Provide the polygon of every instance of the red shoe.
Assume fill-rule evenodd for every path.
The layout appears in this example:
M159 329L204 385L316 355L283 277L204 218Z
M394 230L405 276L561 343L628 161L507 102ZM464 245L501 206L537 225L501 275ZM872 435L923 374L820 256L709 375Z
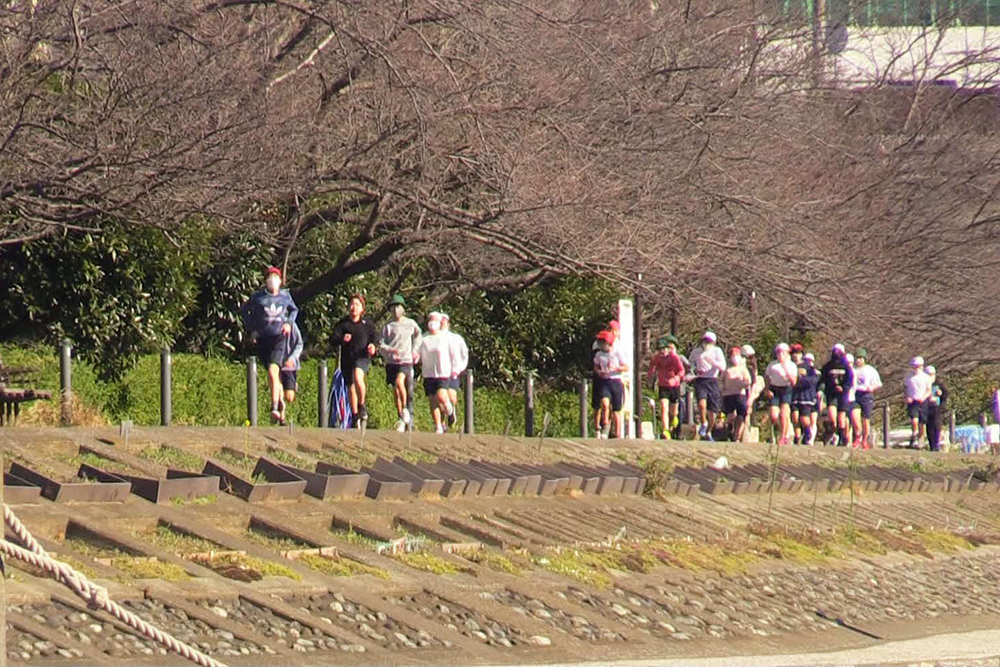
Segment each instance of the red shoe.
M861 449L862 447L862 443L861 438L856 438L851 446L855 449Z

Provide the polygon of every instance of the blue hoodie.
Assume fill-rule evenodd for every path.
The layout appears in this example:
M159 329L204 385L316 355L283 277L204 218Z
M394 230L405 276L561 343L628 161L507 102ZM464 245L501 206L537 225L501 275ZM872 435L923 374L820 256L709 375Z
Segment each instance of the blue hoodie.
M285 371L299 371L301 366L300 361L300 357L304 346L304 342L300 330L295 322L292 322L290 334L285 339L285 357L284 361L292 360L294 364L294 368L289 368L283 362L281 370Z
M297 317L298 309L289 292L283 289L276 294L271 294L265 287L252 294L249 300L243 306L240 311L245 328L256 333L259 337L274 337L280 335L282 326L286 323L294 323Z

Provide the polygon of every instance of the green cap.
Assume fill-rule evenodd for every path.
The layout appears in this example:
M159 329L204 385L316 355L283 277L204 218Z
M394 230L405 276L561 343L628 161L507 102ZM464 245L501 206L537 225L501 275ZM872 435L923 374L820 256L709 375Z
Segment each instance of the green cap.
M863 347L859 347L855 353L855 357L868 358L868 350Z
M679 342L677 338L673 334L669 334L664 337L664 339L669 343L678 344Z
M395 294L390 301L388 305L391 306L399 305L405 307L405 302L404 297L400 294Z
M669 342L666 337L662 337L657 340L656 345L657 349L664 349L669 347Z

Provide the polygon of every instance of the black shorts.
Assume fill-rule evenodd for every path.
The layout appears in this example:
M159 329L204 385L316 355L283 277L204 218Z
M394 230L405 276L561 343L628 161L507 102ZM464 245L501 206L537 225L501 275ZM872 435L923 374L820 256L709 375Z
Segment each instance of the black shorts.
M695 396L698 401L705 400L707 412L720 412L722 405L721 389L717 378L708 378L696 377L694 381Z
M258 339L256 350L257 356L261 364L265 369L272 365L276 365L280 367L284 364L286 336L282 335L275 336L263 337Z
M809 416L817 411L817 406L815 401L807 401L799 399L792 402L792 410L799 412L800 415Z
M431 396L436 394L440 390L448 388L448 384L449 378L431 378L425 377L423 380L423 385L427 396Z
M406 378L406 386L411 387L414 375L414 370L412 364L386 364L386 384L391 386L394 385L399 374L403 374Z
M660 386L658 389L658 396L660 400L667 400L675 403L679 403L681 394L680 391L680 387L668 387Z
M722 396L722 412L728 415L735 412L738 417L745 417L747 414L747 400L746 396L739 394L733 394Z
M448 380L448 389L453 390L460 390L460 379L457 377L453 377Z
M870 419L874 408L874 396L869 392L856 392L856 405L861 411L863 418Z
M342 360L341 367L342 374L346 382L350 382L353 381L354 375L354 369L361 369L366 375L370 368L370 358L364 357L365 358L357 359L352 361Z
M827 407L836 407L838 412L849 413L851 409L851 403L848 392L842 393L827 393L826 396Z
M622 409L624 397L624 386L622 380L617 378L610 378L606 379L602 379L600 394L595 393L600 399L607 398L609 401L613 412L617 412Z
M926 423L927 419L927 404L924 400L919 402L911 402L907 404L907 411L910 419L918 418L921 423Z
M595 376L593 379L592 395L591 399L592 407L595 410L599 409L601 405L601 397L604 390L604 385L606 381L602 378Z
M279 375L282 386L285 391L297 391L297 371L293 370L285 370L281 370Z
M780 387L771 385L770 390L772 395L769 401L770 406L790 405L793 391L793 386Z

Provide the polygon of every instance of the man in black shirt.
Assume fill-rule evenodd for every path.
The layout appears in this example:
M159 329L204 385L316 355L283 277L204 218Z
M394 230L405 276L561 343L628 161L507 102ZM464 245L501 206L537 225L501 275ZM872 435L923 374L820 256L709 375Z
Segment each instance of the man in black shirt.
M370 358L375 355L377 338L373 325L364 317L365 309L365 300L361 294L354 294L349 297L348 306L348 315L340 320L335 326L331 339L332 344L340 347L340 369L345 382L349 389L349 398L354 419L354 426L358 426L367 421L366 396L366 384L365 377L370 365Z
M948 392L944 385L936 376L936 370L934 366L928 366L924 369L931 381L931 395L927 402L927 423L926 427L930 451L940 451L941 417L945 412Z

